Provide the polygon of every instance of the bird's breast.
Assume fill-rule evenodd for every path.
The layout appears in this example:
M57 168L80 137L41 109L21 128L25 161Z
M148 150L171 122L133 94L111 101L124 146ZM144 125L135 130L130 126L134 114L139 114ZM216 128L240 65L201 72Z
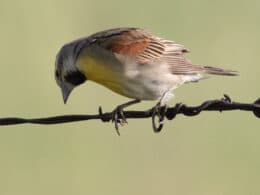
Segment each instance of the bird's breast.
M119 63L115 61L113 62L112 60L108 58L104 59L102 56L100 57L93 55L82 55L84 56L80 56L79 61L78 59L77 65L79 69L88 79L93 81L106 87L117 93L124 95L124 91L122 77L122 72Z

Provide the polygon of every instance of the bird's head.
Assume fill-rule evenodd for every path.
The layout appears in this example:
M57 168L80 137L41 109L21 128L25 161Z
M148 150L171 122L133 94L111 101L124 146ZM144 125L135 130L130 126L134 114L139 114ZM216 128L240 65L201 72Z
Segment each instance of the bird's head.
M75 53L75 49L76 45L72 44L68 44L64 46L63 46L57 55L56 59L55 68L55 78L58 85L61 89L64 102L65 103L66 103L70 94L75 87L85 82L87 79L85 75L79 71L76 65L77 58L77 54Z

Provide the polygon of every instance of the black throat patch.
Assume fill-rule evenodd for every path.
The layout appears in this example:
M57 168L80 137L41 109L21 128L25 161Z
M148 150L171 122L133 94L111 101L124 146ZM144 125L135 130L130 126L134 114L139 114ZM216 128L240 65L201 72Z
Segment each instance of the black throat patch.
M74 72L67 73L69 74L65 76L65 80L69 83L73 84L75 86L79 85L83 83L87 80L87 77L85 75L78 71L74 71Z

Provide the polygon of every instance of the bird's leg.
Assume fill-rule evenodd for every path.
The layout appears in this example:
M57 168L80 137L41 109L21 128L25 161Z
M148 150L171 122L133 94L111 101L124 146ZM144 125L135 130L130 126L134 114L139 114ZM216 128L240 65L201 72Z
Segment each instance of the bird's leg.
M167 109L167 105L162 106L160 102L158 102L152 109L152 123L154 132L156 133L161 131L163 127L163 123L166 115ZM157 126L155 121L156 115L158 118L159 126Z
M126 122L127 124L127 121L124 115L123 110L125 108L131 105L141 102L141 100L136 99L120 105L115 108L112 112L112 122L116 123L115 124L115 128L118 135L120 135L119 130L118 122L121 125L125 124Z
M168 108L166 104L164 104L165 101L163 100L167 99L167 97L169 93L169 91L168 91L163 94L163 95L160 99L158 103L152 108L152 123L154 132L156 132L156 133L161 131L163 127L163 123L166 115L167 109ZM159 125L158 128L155 121L155 117L158 116Z

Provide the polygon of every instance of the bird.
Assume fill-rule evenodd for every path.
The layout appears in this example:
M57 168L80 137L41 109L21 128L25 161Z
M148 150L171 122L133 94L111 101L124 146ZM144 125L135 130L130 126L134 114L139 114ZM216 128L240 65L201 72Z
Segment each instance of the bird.
M118 132L118 123L121 124L127 123L123 113L123 109L131 105L147 100L153 100L157 101L155 110L164 105L174 97L174 90L185 83L196 82L202 79L208 74L230 76L238 75L236 71L201 64L193 63L185 57L189 50L182 45L170 40L154 35L149 31L141 28L127 27L119 28L110 29L98 32L86 37L81 38L68 43L61 47L56 57L55 68L55 78L58 85L61 89L64 103L66 103L73 89L89 80L104 86L117 93L133 100L115 107L113 114L113 121Z

